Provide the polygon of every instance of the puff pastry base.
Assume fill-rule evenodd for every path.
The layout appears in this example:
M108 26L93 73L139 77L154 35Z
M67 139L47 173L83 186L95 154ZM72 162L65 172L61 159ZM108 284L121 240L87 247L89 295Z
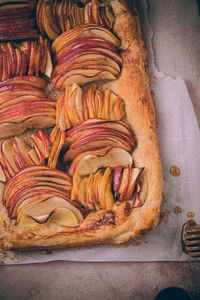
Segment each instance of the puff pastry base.
M86 245L101 244L120 244L140 237L153 230L158 223L160 214L160 208L162 193L162 174L156 134L156 117L154 105L149 85L147 53L143 39L139 17L136 9L129 7L131 1L112 1L113 10L116 17L114 31L121 41L123 64L122 72L120 78L116 81L105 84L114 92L122 97L126 103L126 110L127 122L135 134L137 142L137 147L133 153L134 163L136 167L146 166L141 176L142 185L141 198L143 205L135 209L131 210L129 202L115 203L113 210L102 210L89 214L85 220L77 227L63 227L51 224L41 225L34 228L25 228L16 226L15 221L9 219L6 207L0 201L0 247L5 250L10 249L38 249L57 248ZM1 198L3 191L3 183L0 187Z

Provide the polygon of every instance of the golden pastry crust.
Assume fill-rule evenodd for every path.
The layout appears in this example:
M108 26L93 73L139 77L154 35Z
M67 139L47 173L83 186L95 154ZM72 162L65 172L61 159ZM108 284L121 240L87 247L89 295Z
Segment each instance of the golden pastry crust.
M122 72L119 79L106 85L110 87L115 93L120 95L126 103L126 112L127 122L135 134L137 142L137 146L133 153L134 163L136 167L146 166L141 176L142 186L141 199L144 204L140 207L131 210L130 202L116 202L112 210L101 210L96 212L90 213L87 217L79 226L73 227L64 227L51 224L41 225L32 228L16 226L15 221L9 219L7 210L1 200L0 209L0 247L5 250L8 249L36 249L59 248L73 246L100 244L120 244L140 237L154 229L158 222L160 214L160 208L162 192L162 174L156 134L156 121L154 105L149 85L147 54L142 36L140 21L135 9L131 11L127 3L131 1L111 1L116 18L114 31L121 41L123 64ZM0 187L2 197L3 189L3 183Z

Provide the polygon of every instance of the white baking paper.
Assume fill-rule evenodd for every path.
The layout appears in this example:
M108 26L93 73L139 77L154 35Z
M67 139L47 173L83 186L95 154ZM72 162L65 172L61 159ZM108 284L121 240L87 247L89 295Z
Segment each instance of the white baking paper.
M188 219L187 212L192 211L196 220L200 220L199 200L200 186L200 135L192 104L184 81L180 78L173 79L164 75L157 70L155 65L151 42L153 33L149 25L146 0L141 1L141 7L143 27L150 56L150 70L152 86L155 96L158 126L158 138L163 170L164 184L162 209L165 216L161 223L153 233L148 236L129 246L123 247L99 246L89 248L48 251L22 252L15 252L9 251L0 253L0 259L3 264L20 264L46 262L54 260L60 260L94 262L117 261L184 261L191 260L189 256L183 253L181 247L181 234L182 226ZM181 172L180 176L176 177L171 176L169 170L172 165L178 166ZM179 214L174 214L174 207L180 207L183 212Z

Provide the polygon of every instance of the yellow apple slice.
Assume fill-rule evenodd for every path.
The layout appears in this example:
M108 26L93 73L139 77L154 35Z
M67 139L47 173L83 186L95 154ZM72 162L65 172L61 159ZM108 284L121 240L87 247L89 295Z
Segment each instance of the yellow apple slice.
M103 97L101 93L99 92L101 91L96 90L95 97L95 104L96 114L96 118L101 118L103 106Z
M125 114L125 110L124 112L125 107L125 103L123 99L112 92L110 92L109 99L109 119L112 120L120 120Z
M14 151L13 142L10 140L8 139L2 142L1 155L5 156L4 157L5 162L7 166L7 167L11 173L13 175L19 171L19 169L16 165L14 158Z
M78 117L80 121L79 123L83 122L84 121L83 114L83 105L82 96L83 92L82 94L82 90L77 84L76 87L76 91L75 104L76 112L78 115Z
M70 123L74 126L78 125L80 122L80 120L76 109L75 106L76 93L77 93L76 85L74 83L72 86L68 86L66 89L65 95L66 107L67 112Z
M48 161L48 166L54 168L55 168L57 164L58 158L59 155L65 140L65 131L59 131L57 136L54 142L53 142L51 150Z
M41 162L35 150L36 149L31 149L26 155L26 159L30 166L33 165L40 165L45 163L43 162Z
M100 183L99 184L99 190L98 188L99 194L99 201L102 209L106 209L106 204L105 193L106 189L109 179L109 178L111 174L111 168L109 167L107 167L104 173Z
M114 103L113 104L113 113L115 117L115 120L119 120L123 118L125 114L125 103L123 99L121 97L117 96L115 99Z
M65 101L64 97L65 97L62 93L58 98L56 104L56 125L60 124L59 123L60 116L62 109L63 111L63 106Z
M62 198L58 197L54 197L46 198L46 199L42 201L37 203L33 202L34 203L30 202L26 205L22 206L22 205L18 208L17 215L17 221L19 221L22 215L29 215L35 218L39 216L45 215L49 215L55 208L60 207L66 208L71 210L76 216L79 222L83 221L83 216L80 210L68 201Z
M102 155L102 153L98 154L97 150L96 153L97 154L93 154L88 151L88 154L79 159L79 163L78 161L75 171L80 175L78 176L85 176L90 174L91 173L95 174L98 169L107 167L115 168L120 165L124 167L128 165L132 165L132 155L128 152L125 150L121 148L111 148L110 150L108 146L108 150ZM72 168L74 164L72 162Z
M104 92L104 96L103 105L102 113L101 117L108 120L111 118L109 118L110 114L109 100L110 96L110 90L106 88Z
M114 204L114 199L112 191L112 176L110 176L105 190L105 195L106 209L112 209L112 208Z
M84 206L86 206L87 198L87 187L88 179L90 178L86 177L82 179L81 180L79 184L78 191L78 201Z
M96 116L95 117L94 102L93 100L94 96L94 91L92 87L90 87L87 91L87 104L89 116L89 118L95 118Z
M92 173L91 173L88 179L87 186L87 195L86 206L87 208L93 210L91 209L95 209L94 208L92 197L92 187L94 179L94 177Z
M45 69L45 75L49 78L50 78L53 70L53 67L51 57L50 50L50 46L48 43L47 47L46 52L47 50L47 57Z
M96 210L100 210L101 208L99 200L99 195L98 188L99 184L101 181L103 175L102 175L101 171L98 171L94 176L94 185L93 190L94 188L93 193L94 193L93 196L93 200L94 206Z
M77 201L78 199L78 194L79 184L81 179L77 172L76 171L73 177L73 180L71 194L71 200L73 201Z
M57 207L52 213L48 219L46 223L56 223L57 225L64 226L76 226L80 223L79 222L76 216L73 211L67 208L65 208Z
M34 227L40 225L40 223L39 223L32 217L28 215L24 215L19 219L18 224L18 226L29 227Z
M77 156L76 157L71 164L71 165L68 171L69 175L72 176L75 174L77 166L78 166L80 161L85 157L89 155L94 155L103 156L112 148L110 147L103 147L105 148L101 148L93 150L88 151L81 153ZM96 173L91 171L91 172L88 173L89 176L89 173Z
M6 182L6 176L5 175L2 167L0 163L0 182Z

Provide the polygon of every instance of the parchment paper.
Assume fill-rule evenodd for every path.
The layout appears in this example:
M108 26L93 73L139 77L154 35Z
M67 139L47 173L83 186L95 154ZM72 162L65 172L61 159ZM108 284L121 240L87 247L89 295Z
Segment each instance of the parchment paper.
M3 264L21 264L45 262L55 260L82 261L88 262L123 261L183 261L192 260L189 256L183 253L181 247L181 232L182 226L188 219L187 212L192 211L196 220L200 220L199 200L200 186L200 135L192 104L184 81L180 78L173 79L165 76L156 69L151 42L153 34L149 24L147 12L147 5L145 0L141 1L141 8L143 28L149 53L150 69L152 88L155 94L155 101L157 113L158 129L158 138L164 177L163 201L162 208L164 217L160 224L154 232L148 236L131 245L124 247L98 246L89 248L48 251L22 252L16 252L10 251L0 253L0 262ZM170 174L169 170L172 165L178 166L181 172L180 176L174 177ZM174 214L174 207L180 207L182 211L180 214Z

